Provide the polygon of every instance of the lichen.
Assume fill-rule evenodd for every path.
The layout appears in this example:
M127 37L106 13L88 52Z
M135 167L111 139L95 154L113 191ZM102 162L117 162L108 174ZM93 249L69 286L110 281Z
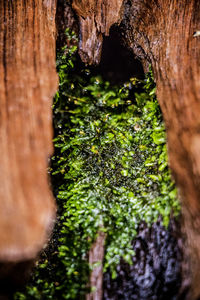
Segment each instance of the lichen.
M161 112L155 94L155 87L151 70L143 81L134 78L120 86L113 86L98 75L94 75L87 67L77 62L76 45L63 48L57 59L57 67L60 83L53 103L55 136L54 141L55 153L52 159L51 173L54 192L57 198L59 216L55 236L57 243L50 252L46 251L36 269L31 282L24 293L17 293L14 299L83 299L88 289L87 285L90 267L88 263L88 252L100 228L106 232L104 271L110 269L113 279L116 275L116 268L122 256L127 263L132 263L131 257L135 254L131 243L136 236L138 227L142 220L150 226L162 215L163 225L168 226L170 215L178 216L179 212L179 206L176 190L169 171L167 159L166 134ZM67 31L67 39L77 39Z

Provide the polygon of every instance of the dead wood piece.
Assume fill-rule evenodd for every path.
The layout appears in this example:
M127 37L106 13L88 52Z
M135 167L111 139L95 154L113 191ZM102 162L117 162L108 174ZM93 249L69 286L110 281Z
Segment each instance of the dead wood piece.
M167 133L170 164L175 179L180 191L182 203L182 209L191 259L191 268L193 280L193 294L189 299L197 299L200 295L200 289L199 285L200 275L200 165L200 66L200 41L199 37L194 37L192 34L200 28L200 3L194 0L188 1L169 0L143 1L134 0L125 7L126 15L122 23L124 29L126 42L141 59L151 62L157 86L157 95L164 117Z
M120 21L122 14L122 6L123 0L112 0L108 1L100 0L73 0L73 8L76 12L79 17L81 36L79 53L83 61L92 64L98 64L100 60L103 39L103 35L109 35L110 28L114 23L118 23Z
M43 246L55 215L55 205L49 185L47 175L48 158L52 153L52 116L51 107L52 99L57 87L57 77L55 67L55 0L32 0L6 1L0 0L0 7L0 86L0 214L0 261L16 261L34 258Z
M103 288L102 290L103 284L103 267L104 251L104 247L106 236L105 232L99 231L96 240L92 246L89 253L89 264L93 267L92 271L90 275L90 287L95 289L94 290L94 291L88 294L87 293L86 299L89 300L101 300L103 296Z

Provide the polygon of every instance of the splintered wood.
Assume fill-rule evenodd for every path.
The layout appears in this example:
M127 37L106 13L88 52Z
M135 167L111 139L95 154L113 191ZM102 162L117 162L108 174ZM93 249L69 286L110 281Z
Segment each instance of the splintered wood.
M49 185L47 175L48 159L52 152L52 113L51 109L52 99L57 87L57 77L55 67L55 0L21 0L17 1L0 1L0 105L0 261L16 261L34 258L44 245L55 214L55 205Z
M119 22L121 18L122 12L122 6L123 0L112 0L108 1L100 0L73 0L72 5L79 17L81 32L80 48L79 52L83 61L90 64L94 63L98 63L100 59L103 39L103 35L109 35L110 27L114 24Z
M101 300L103 297L103 267L104 251L104 247L106 236L105 232L99 231L96 240L93 244L89 252L89 263L92 268L92 270L90 276L90 280L89 285L90 283L90 288L94 290L86 296L86 300Z

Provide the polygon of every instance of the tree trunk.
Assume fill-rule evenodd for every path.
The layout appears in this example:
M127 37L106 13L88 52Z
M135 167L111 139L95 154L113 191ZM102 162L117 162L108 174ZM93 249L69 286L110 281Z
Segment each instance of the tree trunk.
M193 294L190 298L195 299L200 296L200 288L199 284L200 276L200 174L200 123L199 119L200 113L200 33L200 2L193 0L188 1L168 0L157 0L153 1L141 0L124 1L123 10L120 6L123 1L117 1L118 5L112 6L112 2L116 4L116 1L103 2L101 8L94 0L74 1L73 6L79 16L82 40L80 46L80 53L84 61L91 63L99 60L102 38L102 34L108 34L110 26L114 23L121 22L120 26L125 42L143 62L145 67L151 62L157 86L157 95L163 114L167 131L170 166L180 191L185 228L187 239L191 254L191 266L193 282ZM104 29L107 18L113 21L108 23L106 30ZM103 17L99 19L100 12ZM114 15L115 19L109 16Z
M52 152L52 116L51 107L52 99L57 87L57 79L55 67L55 12L56 4L55 0L20 0L14 1L0 0L0 71L1 75L0 80L0 164L1 168L0 179L0 261L15 262L34 258L44 245L55 215L55 206L50 189L47 176L48 159Z
M122 12L122 6L123 0L112 0L108 1L98 0L73 0L72 5L73 9L77 12L79 19L80 28L81 32L81 36L79 48L79 52L83 61L87 63L94 63L98 64L100 60L103 39L103 35L109 35L109 30L111 26L115 23L119 22L121 18Z

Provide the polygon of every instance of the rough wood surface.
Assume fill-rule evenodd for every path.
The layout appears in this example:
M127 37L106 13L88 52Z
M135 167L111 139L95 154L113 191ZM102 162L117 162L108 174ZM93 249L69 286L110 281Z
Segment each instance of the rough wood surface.
M114 23L118 23L120 21L122 13L122 6L123 0L111 0L107 1L101 0L73 0L72 6L75 11L79 17L80 26L81 30L81 36L79 53L83 61L89 63L99 63L102 45L103 39L103 35L109 35L110 28Z
M188 1L170 0L133 0L124 2L123 12L123 18L120 26L126 43L143 62L144 66L152 65L157 86L157 96L160 103L165 121L167 131L170 165L181 195L183 216L188 243L191 254L191 267L193 279L193 294L189 299L197 299L200 295L200 288L199 284L200 278L200 34L200 2L193 0ZM80 50L89 55L84 54L83 59L89 63L98 61L101 48L102 36L99 32L108 34L111 23L115 23L116 19L110 18L109 26L101 31L101 24L111 14L119 16L119 11L116 7L108 5L113 1L104 1L104 6L107 7L106 13L91 1L78 1L74 1L74 7L80 18L82 40ZM101 12L103 17L97 18Z
M86 295L86 300L101 300L103 296L103 267L104 251L104 247L106 236L105 232L99 231L96 241L93 244L89 252L89 262L90 266L93 266L93 268L90 275L90 280L89 285L90 283L90 288L94 288L96 290Z
M55 68L55 10L56 4L55 0L20 0L14 1L0 0L0 120L0 261L16 261L34 258L45 242L50 227L55 214L55 205L49 185L47 175L48 159L52 152L52 116L51 107L52 99L57 87L57 78Z

